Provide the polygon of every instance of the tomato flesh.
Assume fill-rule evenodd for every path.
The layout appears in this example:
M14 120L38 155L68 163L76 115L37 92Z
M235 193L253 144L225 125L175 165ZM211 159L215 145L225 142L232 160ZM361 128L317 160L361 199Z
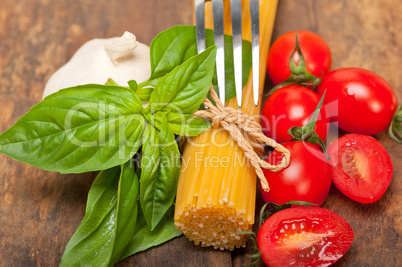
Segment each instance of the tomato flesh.
M392 162L388 153L381 143L372 137L366 135L354 134L348 134L333 142L328 149L328 154L331 158L330 162L332 166L332 179L337 188L348 197L360 203L371 203L377 201L384 194L390 183L392 178L393 170Z
M277 172L273 172L268 170L262 169L270 187L270 192L265 192L261 187L261 194L265 202L273 202L279 204L284 204L290 201L304 201L320 205L323 203L327 196L331 185L331 168L323 153L315 146L310 143L299 141L294 141L283 144L288 149L291 154L289 166ZM274 150L265 161L273 165L279 164L282 159L282 154Z
M261 227L258 233L257 240L264 261L269 267L284 266L328 266L340 259L344 255L351 245L354 236L353 231L349 224L340 216L328 210L317 207L293 207L295 208L286 209L276 213L267 219Z

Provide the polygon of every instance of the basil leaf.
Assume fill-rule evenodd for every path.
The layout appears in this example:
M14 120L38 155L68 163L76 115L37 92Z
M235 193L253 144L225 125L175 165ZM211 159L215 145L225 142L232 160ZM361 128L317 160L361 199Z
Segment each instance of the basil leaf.
M195 26L183 26L179 25L168 29L160 33L152 40L150 48L151 72L151 76L149 80L152 84L157 84L151 81L155 79L160 78L171 71L176 67L197 54L195 31Z
M152 93L153 89L152 87L141 87L139 88L138 88L136 92L141 101L149 101L151 93Z
M203 52L191 58L173 70L162 78L155 87L150 98L150 103L157 103L157 105L150 105L144 110L147 112L155 113L159 110L169 111L170 110L177 110L189 114L194 113L199 107L204 100L211 84L216 55L216 46L207 49Z
M81 263L85 264L90 262L95 265L102 265L110 260L114 239L110 240L113 232L106 231L116 216L116 209L118 185L120 174L120 167L115 167L101 172L94 181L89 192L87 202L86 213L81 223L67 245L61 260L60 266L65 266L78 265Z
M137 92L138 86L137 82L135 80L132 80L128 81L129 88L135 92Z
M137 220L135 233L134 235L126 247L119 260L122 260L126 258L139 252L144 251L152 247L157 246L183 234L177 230L174 224L174 205L172 205L163 217L155 228L151 231L146 222L145 217L139 205L139 210Z
M225 88L226 92L225 95L225 99L228 100L236 96L234 72L233 44L232 36L228 35L224 35L225 67ZM247 41L243 40L242 43L242 86L244 87L248 80L250 73L252 65L252 50L251 43ZM209 29L206 29L206 47L214 46L214 37L213 30ZM215 71L212 81L214 89L218 92L217 75Z
M148 101L153 90L153 89L154 88L150 87L139 86L135 80L131 80L129 81L128 82L129 88L135 92L140 100L143 101ZM116 83L115 85L117 85Z
M108 79L105 84L105 85L109 85L118 86L120 85L116 83L112 78L108 78Z
M158 34L152 41L150 50L151 64L151 77L144 84L155 86L160 79L176 67L197 54L196 41L196 34L194 26L180 25L168 29ZM224 35L225 49L225 70L226 100L228 100L236 95L234 79L234 70L233 49L232 36L228 35ZM252 64L251 50L252 50L250 42L243 40L242 52L243 60L243 87L245 86L248 80ZM211 47L214 43L213 29L206 29L206 47ZM215 71L212 81L214 89L217 90L217 76Z
M174 135L168 127L165 119L161 126L160 132L149 124L144 134L144 138L143 153L141 161L141 166L142 170L140 184L140 195L141 205L144 212L147 223L152 231L157 225L172 204L176 193L181 164L180 159L180 155Z
M142 101L148 101L153 90L153 88L151 87L144 87L138 86L137 82L135 80L132 80L128 81L128 83L129 87L124 87L132 90L137 94L138 98ZM106 84L107 85L114 85L119 86L115 81L110 78L109 78Z
M134 164L131 160L121 166L121 171L119 185L118 189L117 212L116 234L113 251L111 259L111 263L113 264L117 262L135 232L138 210L137 200L139 193L139 181L134 168Z
M161 126L164 120L166 120L166 117L164 112L159 111L155 113L147 113L144 115L148 122L152 124L156 129L161 130ZM153 103L149 104L152 105L156 105Z
M195 136L203 132L212 126L211 125L210 121L188 114L184 114L176 112L170 112L166 114L167 123L168 121L168 126L172 132L176 135L187 136Z
M33 107L9 129L0 135L0 152L12 157L18 160L49 171L57 171L63 173L78 173L105 169L125 163L133 156L139 147L145 121L142 114L143 110L142 103L135 93L128 88L117 86L91 84L64 89L49 96Z
M138 180L133 167L127 162L123 167L116 167L100 172L90 189L88 196L86 213L80 225L67 245L61 261L60 266L90 265L93 266L112 266L118 259L133 235L135 230L135 224L137 217L138 208L136 200L138 196L139 188Z
M159 135L157 130L152 124L148 124L145 130L143 138L143 144L141 160L141 173L140 180L141 200L143 197L142 189L143 187L143 181L149 179L157 175L157 173L160 161L159 139Z

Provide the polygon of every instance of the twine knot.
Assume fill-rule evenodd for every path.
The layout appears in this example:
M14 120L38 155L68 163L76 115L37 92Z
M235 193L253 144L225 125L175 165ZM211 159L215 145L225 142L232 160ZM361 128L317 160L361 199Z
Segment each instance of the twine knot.
M231 118L229 113L226 113L224 110L224 112L216 114L212 119L212 125L214 128L218 128L222 126L221 125L222 121L225 121L227 123L233 123L232 119Z
M216 105L213 105L211 101L207 98L203 102L208 109L204 110L199 110L194 113L195 116L208 119L212 122L212 127L217 128L221 127L228 131L232 139L234 139L242 149L253 167L255 168L256 174L260 180L263 190L267 192L269 191L269 186L264 174L262 168L277 172L288 166L290 161L290 154L289 150L263 134L261 129L261 125L257 122L251 116L244 112L230 107L224 107L218 96L211 85L209 91L211 98L215 101ZM282 153L283 157L281 161L278 165L272 165L262 159L257 153L254 148L261 148L261 144L266 144L269 146Z

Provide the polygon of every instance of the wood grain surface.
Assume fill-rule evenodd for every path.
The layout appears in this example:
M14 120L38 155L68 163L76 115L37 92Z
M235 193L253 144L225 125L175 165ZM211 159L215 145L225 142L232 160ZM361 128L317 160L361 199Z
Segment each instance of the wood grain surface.
M133 32L139 41L148 44L157 33L174 25L192 23L192 0L173 0L132 0L128 1L118 0L1 0L0 9L0 132L5 131L35 104L40 101L45 83L52 74L65 63L83 43L93 38L119 36L126 30ZM83 217L87 193L96 174L64 175L45 171L16 161L0 154L0 266L57 266L67 243ZM333 54L333 69L344 67L361 67L374 71L390 83L397 93L398 100L402 102L402 16L402 2L394 0L373 1L369 0L280 0L277 15L273 39L290 30L305 29L318 33L328 42ZM402 145L398 145L389 138L385 132L375 136L385 147L391 156L394 166L394 175L390 187L380 200L370 205L356 203L342 195L334 186L323 206L343 216L355 230L355 239L349 251L335 266L402 266L402 214L401 210L402 196ZM165 244L129 258L116 265L125 266L239 266L250 261L245 256L250 248L226 252L195 246L184 237L179 237ZM257 208L263 204L259 196ZM335 130L334 136L344 134ZM266 89L271 86L267 81Z

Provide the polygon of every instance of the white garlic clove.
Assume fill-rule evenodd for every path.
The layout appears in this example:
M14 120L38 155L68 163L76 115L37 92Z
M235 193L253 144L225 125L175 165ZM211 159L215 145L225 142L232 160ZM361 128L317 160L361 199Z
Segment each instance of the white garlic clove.
M81 47L76 52L71 59L51 76L44 89L43 98L61 89L78 85L94 83L99 84L104 84L111 77L118 85L127 86L128 80L135 80L140 83L148 79L151 75L150 60L150 47L137 41L136 38L132 33L126 32L120 37L116 37L105 39L94 39L87 42Z

